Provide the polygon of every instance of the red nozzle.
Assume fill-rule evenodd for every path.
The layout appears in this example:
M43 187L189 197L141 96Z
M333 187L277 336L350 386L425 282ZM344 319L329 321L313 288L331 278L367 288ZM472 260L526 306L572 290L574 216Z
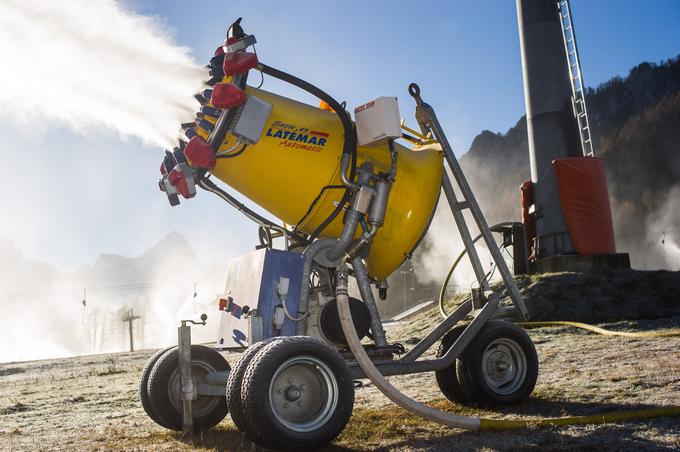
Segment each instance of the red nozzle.
M180 169L176 167L169 173L168 177L170 182L184 198L188 199L194 196L190 192L187 180L184 174Z
M253 53L238 51L240 52L231 52L226 54L224 59L223 66L224 74L228 76L244 73L256 67L258 63L257 56Z
M210 144L200 136L196 135L189 141L184 150L184 155L188 163L192 166L206 169L210 169L214 168L216 161L214 150Z
M246 93L235 85L230 83L217 83L214 87L211 97L211 102L215 107L223 109L230 109L241 105L245 103L247 99Z

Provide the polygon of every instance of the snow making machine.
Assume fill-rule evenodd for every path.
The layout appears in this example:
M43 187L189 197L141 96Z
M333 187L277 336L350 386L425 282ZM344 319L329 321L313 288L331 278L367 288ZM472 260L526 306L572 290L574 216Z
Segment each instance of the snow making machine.
M385 376L433 372L443 394L454 402L490 405L517 403L532 393L539 372L535 347L525 332L513 324L495 318L510 311L524 320L528 314L510 273L432 107L422 100L419 87L412 83L407 90L414 100L419 132L401 123L396 97L380 97L354 109L354 121L344 105L314 85L260 62L253 49L255 37L244 32L239 20L230 26L227 39L209 63L210 88L196 97L202 105L194 123L182 124L187 140L165 155L159 185L173 206L196 195L197 187L218 196L259 225L259 242L254 253L232 260L228 268L225 293L219 301L219 336L213 346L191 345L189 323L204 323L187 320L179 328L179 346L160 351L150 359L142 373L140 392L144 410L160 426L189 433L212 428L229 413L235 425L253 442L268 448L307 449L325 446L341 433L352 413L356 379L369 378L388 398L416 415L452 426L479 429L481 419L439 411L406 397L389 384ZM376 303L389 297L386 279L418 247L435 213L441 190L445 196L478 280L469 297L410 350L386 336ZM465 210L474 221L506 286L511 303L503 307L498 293L492 292L467 226ZM247 84L252 79L261 86L267 76L292 85L320 99L319 108ZM217 183L218 179L279 219L275 222L250 209ZM242 352L231 368L220 351ZM424 355L439 342L436 354ZM274 240L284 243L282 249L274 249Z

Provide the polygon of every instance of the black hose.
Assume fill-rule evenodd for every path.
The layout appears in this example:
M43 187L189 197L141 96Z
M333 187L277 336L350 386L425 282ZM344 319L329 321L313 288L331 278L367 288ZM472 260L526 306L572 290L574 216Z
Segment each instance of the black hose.
M306 221L312 212L314 208L320 200L326 190L333 189L341 189L346 188L342 185L328 185L323 187L310 205L306 212L296 224L295 229L296 231L299 225Z
M259 62L258 69L263 73L291 84L305 91L326 102L335 112L341 121L344 129L344 136L343 155L350 155L351 157L349 181L353 181L356 171L356 136L353 124L350 115L346 111L343 106L327 93L310 83L296 77ZM351 196L351 190L347 188L338 204L331 214L311 233L306 243L311 243L337 216L341 212Z

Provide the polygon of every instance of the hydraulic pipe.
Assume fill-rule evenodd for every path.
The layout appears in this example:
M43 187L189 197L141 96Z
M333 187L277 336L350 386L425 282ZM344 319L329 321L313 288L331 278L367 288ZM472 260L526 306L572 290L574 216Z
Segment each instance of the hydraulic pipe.
M369 276L361 257L355 257L352 261L352 266L362 299L369 311L371 319L371 329L376 345L382 347L387 345L385 334L375 300L371 289Z
M336 240L332 238L324 238L315 241L308 246L303 253L304 258L300 296L298 304L298 314L304 315L308 311L310 283L309 283L315 256L321 251L332 247L336 242ZM301 321L296 324L296 335L306 335L306 322Z
M479 429L481 424L479 417L464 416L443 412L413 400L397 390L376 368L366 353L356 333L349 306L348 283L349 274L346 266L343 262L338 271L336 294L337 305L342 328L350 348L357 362L365 374L378 389L393 402L410 412L425 419L449 426L475 430Z

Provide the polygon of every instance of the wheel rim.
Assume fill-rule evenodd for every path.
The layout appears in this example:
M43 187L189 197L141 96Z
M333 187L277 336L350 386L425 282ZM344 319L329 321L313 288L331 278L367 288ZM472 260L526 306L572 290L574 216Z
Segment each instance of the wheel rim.
M519 389L525 380L527 373L527 360L526 355L521 346L513 340L508 338L500 338L491 342L485 350L482 359L482 372L485 383L492 391L500 395L508 395L513 393Z
M307 432L317 430L325 424L333 414L337 406L338 400L338 385L334 374L324 362L312 356L299 356L288 360L278 367L271 380L269 388L269 401L272 412L275 418L288 429L298 432Z
M168 396L171 403L177 412L182 413L183 410L181 396L181 375L178 367L171 375L168 385ZM213 411L220 401L218 397L202 396L198 396L192 403L192 418L198 418L207 415ZM207 383L207 375L216 370L205 362L192 360L191 373L193 381L197 383Z

